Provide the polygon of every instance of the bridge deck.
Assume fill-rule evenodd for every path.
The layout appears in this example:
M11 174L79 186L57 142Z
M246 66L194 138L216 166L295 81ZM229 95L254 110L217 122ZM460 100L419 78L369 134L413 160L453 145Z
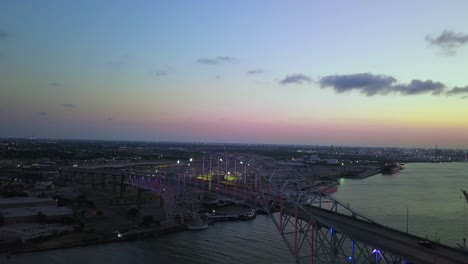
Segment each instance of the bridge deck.
M308 207L306 210L311 214L333 227L336 231L341 232L357 240L365 242L375 246L378 249L384 249L402 256L411 256L410 261L423 264L430 263L464 264L468 263L468 253L462 251L457 249L442 245L438 245L433 249L424 247L418 244L422 239L416 236L411 235L386 227L376 224L369 223L364 221L318 208ZM300 212L298 217L309 219L305 212Z

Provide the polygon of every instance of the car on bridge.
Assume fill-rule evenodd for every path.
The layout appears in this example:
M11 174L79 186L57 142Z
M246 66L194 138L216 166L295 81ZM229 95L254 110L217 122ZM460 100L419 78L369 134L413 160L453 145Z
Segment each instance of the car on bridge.
M433 249L437 246L435 244L427 240L421 240L423 241L419 241L419 245L423 246L424 247Z

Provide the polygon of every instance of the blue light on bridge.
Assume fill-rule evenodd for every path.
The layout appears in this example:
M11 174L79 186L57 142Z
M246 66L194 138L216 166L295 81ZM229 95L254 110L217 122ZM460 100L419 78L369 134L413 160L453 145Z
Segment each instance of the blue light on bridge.
M375 253L375 258L376 256L375 263L378 264L379 262L379 256L383 257L381 258L385 260L384 256L381 254L380 250L376 249L373 250L371 255Z
M330 228L330 233L332 236L333 232L333 228Z

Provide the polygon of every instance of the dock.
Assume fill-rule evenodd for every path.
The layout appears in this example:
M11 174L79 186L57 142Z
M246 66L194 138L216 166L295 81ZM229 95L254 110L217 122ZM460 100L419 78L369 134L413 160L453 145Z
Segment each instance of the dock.
M238 216L236 215L211 215L207 217L208 220L217 221L234 221L238 220Z

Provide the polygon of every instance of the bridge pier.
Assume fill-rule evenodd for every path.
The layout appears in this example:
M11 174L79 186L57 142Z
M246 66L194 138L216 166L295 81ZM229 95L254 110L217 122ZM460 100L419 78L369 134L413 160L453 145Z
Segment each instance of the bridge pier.
M125 182L126 174L122 174L121 176L120 191L120 198L123 198L123 193L125 190Z
M105 191L105 186L106 180L105 182L106 176L106 174L105 173L101 173L101 178L102 190Z
M140 204L142 204L142 200L141 197L142 193L144 190L140 188L137 188L137 205L138 209L141 209L142 205Z
M112 175L113 189L113 193L117 192L116 191L116 175L114 174Z

